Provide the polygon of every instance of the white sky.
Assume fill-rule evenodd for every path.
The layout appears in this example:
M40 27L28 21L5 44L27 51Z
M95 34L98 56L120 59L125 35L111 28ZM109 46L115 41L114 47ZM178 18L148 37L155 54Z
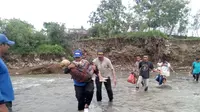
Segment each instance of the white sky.
M90 27L88 26L90 25L86 22L89 20L89 14L97 8L100 3L101 0L0 0L0 5L1 3L0 10L0 18L8 19L13 18L19 18L28 22L34 25L36 29L40 30L43 26L43 22L51 22L49 21L66 23L66 27L68 28L72 28L73 27L78 28L82 26L82 25L86 28ZM191 0L190 6L192 10L193 15L200 7L198 7L200 3L200 0ZM126 5L131 1L135 1L133 0L122 0L125 5Z

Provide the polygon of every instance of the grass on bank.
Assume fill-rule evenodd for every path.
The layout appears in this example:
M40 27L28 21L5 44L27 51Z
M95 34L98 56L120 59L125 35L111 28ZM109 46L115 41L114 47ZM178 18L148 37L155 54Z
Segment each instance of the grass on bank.
M13 46L13 48L11 48L11 53L15 54L24 55L32 54L43 55L62 55L66 54L66 50L60 45L55 44L57 45L55 45L47 44L40 44L42 45L38 45L38 47L34 48L29 47L19 48Z
M66 47L68 48L68 50L63 47L62 45L58 44L54 44L42 42L41 42L36 45L35 46L37 47L23 45L19 46L20 45L11 47L11 52L15 54L23 54L28 55L26 54L31 54L44 55L42 54L49 55L61 55L66 56L72 60L71 54L70 50L69 52L70 47ZM114 35L109 38L104 37L90 38L80 40L80 41L97 40L103 41L109 39L111 40L117 38L123 38L129 40L134 40L132 41L139 39L144 38L142 39L151 38L161 38L173 40L181 40L185 41L190 40L200 40L200 38L199 37L195 37L179 36L174 35L170 36L170 37L163 33L159 31L149 31L147 32L131 32L118 34Z
M132 32L122 33L114 35L109 38L105 36L99 37L88 37L87 39L83 39L80 41L96 40L103 40L101 41L114 38L124 38L134 40L134 39L147 38L161 38L173 40L200 40L200 37L184 36L174 35L170 36L157 30L152 30L154 31L142 32Z
M94 40L105 40L115 38L121 38L132 39L147 38L161 38L168 39L168 36L165 34L159 31L155 30L154 31L142 32L132 32L122 33L114 35L109 38L105 37L106 36L102 37L91 37L87 39L82 39L83 41Z

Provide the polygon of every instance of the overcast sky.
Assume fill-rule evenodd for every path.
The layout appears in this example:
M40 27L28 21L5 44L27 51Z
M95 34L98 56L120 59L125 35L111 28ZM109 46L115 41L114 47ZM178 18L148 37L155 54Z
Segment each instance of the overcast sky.
M19 18L28 22L34 25L37 30L38 28L38 30L42 28L43 22L51 22L49 21L66 23L66 27L68 28L72 28L73 27L78 28L82 26L82 25L87 28L89 27L89 24L87 23L90 12L95 10L100 3L101 0L0 0L0 5L1 3L0 10L0 18L4 18L8 19L13 18ZM196 13L196 11L200 9L199 4L200 4L200 0L191 0L190 6L192 9L192 14ZM126 5L131 1L135 1L133 0L122 0L125 6Z

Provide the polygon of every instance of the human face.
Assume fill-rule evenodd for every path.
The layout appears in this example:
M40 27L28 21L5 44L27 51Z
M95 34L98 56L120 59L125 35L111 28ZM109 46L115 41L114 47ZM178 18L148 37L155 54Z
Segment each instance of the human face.
M76 57L75 60L76 62L80 62L82 58L80 57Z
M104 57L104 55L102 54L98 54L98 59L101 61L103 61Z
M137 56L136 59L136 61L140 61L141 60L140 56Z
M7 53L9 48L11 47L7 44L1 44L0 47L0 51L1 55Z
M146 61L148 61L148 56L143 56L143 60Z

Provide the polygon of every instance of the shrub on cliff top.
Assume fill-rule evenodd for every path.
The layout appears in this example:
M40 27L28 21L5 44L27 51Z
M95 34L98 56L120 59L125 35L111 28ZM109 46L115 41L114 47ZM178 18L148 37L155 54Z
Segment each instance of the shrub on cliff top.
M167 35L159 31L155 30L154 31L142 32L129 32L120 34L115 37L119 37L134 38L153 38L151 37L158 38L163 38L167 39L169 37Z
M168 36L165 34L159 31L155 30L151 31L145 32L130 32L122 33L112 36L111 38L129 38L133 39L140 38L161 38L168 39ZM86 40L91 40L95 39L100 40L110 39L110 38L102 37L95 37L97 38L83 39L81 40L88 41Z
M52 45L45 44L41 45L37 47L35 52L38 54L52 54L61 55L65 53L64 48L62 46L58 45Z

